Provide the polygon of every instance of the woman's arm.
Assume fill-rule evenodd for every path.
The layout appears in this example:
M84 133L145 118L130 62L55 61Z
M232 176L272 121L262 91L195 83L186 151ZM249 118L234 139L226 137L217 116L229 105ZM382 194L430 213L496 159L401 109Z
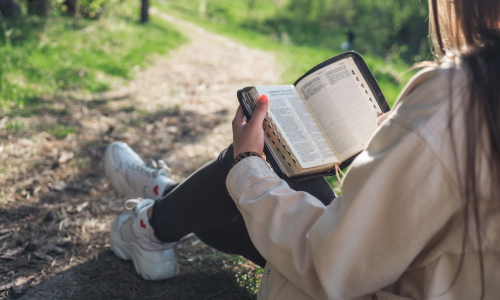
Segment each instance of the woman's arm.
M326 207L317 199L306 193L292 191L285 182L276 176L262 159L254 157L244 159L231 170L226 183L230 193L241 211L252 240L259 252L289 280L308 294L317 299L349 299L376 291L396 281L437 231L445 224L458 207L459 197L453 180L446 172L435 155L422 141L418 135L390 118L378 131L367 149L355 161L344 182L343 195Z

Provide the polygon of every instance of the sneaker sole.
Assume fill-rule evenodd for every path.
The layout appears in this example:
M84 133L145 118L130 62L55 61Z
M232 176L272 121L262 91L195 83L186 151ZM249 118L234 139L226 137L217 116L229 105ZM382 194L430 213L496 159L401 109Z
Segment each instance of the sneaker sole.
M127 197L132 198L142 197L136 194L129 186L121 176L120 174L117 176L111 176L112 173L119 173L116 169L112 164L111 159L110 146L106 150L104 156L104 166L105 172L108 178L111 182L114 188L121 194Z
M179 273L179 269L177 261L175 258L175 254L172 248L160 251L144 251L137 243L130 243L124 242L112 229L110 236L110 248L115 254L115 255L124 260L132 260L136 272L145 280L159 280L171 278L177 276Z

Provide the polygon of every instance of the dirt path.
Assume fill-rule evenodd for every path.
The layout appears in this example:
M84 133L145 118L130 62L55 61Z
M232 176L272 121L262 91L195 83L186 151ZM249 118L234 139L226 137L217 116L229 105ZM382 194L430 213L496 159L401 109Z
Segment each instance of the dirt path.
M159 16L177 25L192 40L166 57L156 57L154 65L140 72L136 78L127 85L99 95L60 96L46 99L38 106L0 115L0 169L0 298L8 298L13 295L12 284L19 286L25 281L31 281L31 286L20 299L137 299L141 298L182 299L252 299L258 274L254 265L237 257L222 254L206 246L194 237L177 246L176 251L181 267L181 275L174 279L157 282L148 282L135 275L131 263L122 261L115 257L109 249L109 227L116 214L123 211L123 197L115 193L105 176L102 168L101 157L109 142L120 140L129 143L143 158L163 159L172 167L175 179L180 181L203 164L212 159L231 142L230 124L237 105L235 94L238 88L249 85L278 83L281 71L271 54L248 48L206 31L192 24L155 11Z

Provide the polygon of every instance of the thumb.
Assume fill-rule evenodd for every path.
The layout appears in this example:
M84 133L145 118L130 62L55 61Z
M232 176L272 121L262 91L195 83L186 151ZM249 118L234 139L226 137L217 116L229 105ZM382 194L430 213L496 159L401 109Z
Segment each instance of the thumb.
M254 124L258 124L258 126L262 126L263 121L266 116L269 106L269 99L267 95L261 95L259 99L255 110L249 123Z

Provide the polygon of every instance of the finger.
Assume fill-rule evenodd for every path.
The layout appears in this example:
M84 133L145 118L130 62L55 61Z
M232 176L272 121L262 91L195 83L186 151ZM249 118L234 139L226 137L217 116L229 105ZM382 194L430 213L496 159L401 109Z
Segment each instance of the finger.
M233 120L233 124L232 122L233 128L239 127L238 128L243 126L245 120L245 116L243 110L241 106L239 106L237 110L236 114Z
M269 99L267 95L261 95L259 99L255 110L249 123L250 126L257 126L261 127L268 110L269 106Z

